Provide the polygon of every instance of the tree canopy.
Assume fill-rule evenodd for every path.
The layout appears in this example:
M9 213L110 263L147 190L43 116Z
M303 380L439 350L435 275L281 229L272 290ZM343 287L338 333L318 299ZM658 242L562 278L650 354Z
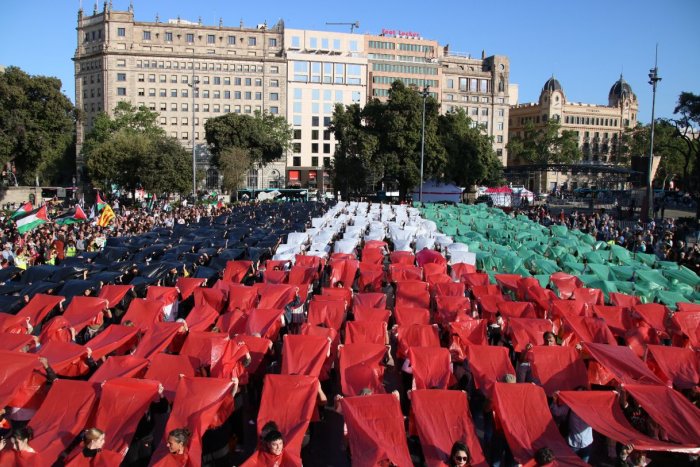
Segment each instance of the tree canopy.
M41 183L64 183L70 180L75 171L75 109L71 102L61 91L61 81L57 78L41 76L31 76L16 67L8 67L0 76L0 163L4 167L8 162L12 162L16 169L16 175L19 183L33 185L36 178Z
M333 168L335 185L346 196L350 193L366 193L380 188L380 181L386 188L393 185L397 188L401 197L420 183L420 166L422 137L423 97L417 90L407 87L399 80L392 84L387 102L372 100L362 109L356 104L346 106L336 105L331 126L337 142ZM500 163L495 156L490 138L473 126L464 112L439 116L439 103L432 97L426 97L425 102L425 125L424 180L433 179L467 185L483 181L500 178Z
M141 187L150 192L178 192L183 193L191 190L192 169L189 153L173 138L166 136L165 131L156 123L158 114L143 107L138 109L127 102L121 101L115 109L113 118L102 112L96 119L93 127L86 137L83 149L83 153L92 183L103 189L108 189L114 184L131 191Z
M550 118L543 127L537 127L530 122L525 125L523 136L512 136L508 143L508 150L511 158L522 163L531 164L564 164L573 163L580 160L582 155L575 132L568 130L561 130L561 125L556 121Z

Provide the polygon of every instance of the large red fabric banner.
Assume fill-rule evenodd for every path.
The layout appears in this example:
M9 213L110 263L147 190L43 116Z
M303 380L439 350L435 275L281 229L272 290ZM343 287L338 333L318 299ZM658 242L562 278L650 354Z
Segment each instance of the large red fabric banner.
M348 429L348 437L353 465L366 466L374 466L388 461L398 466L409 466L413 464L408 451L403 418L398 400L393 394L376 394L372 395L342 398L341 406Z
M539 346L532 348L528 355L531 362L533 375L543 388L548 396L559 390L572 390L582 386L587 388L588 382L586 367L577 350L571 347L551 346Z

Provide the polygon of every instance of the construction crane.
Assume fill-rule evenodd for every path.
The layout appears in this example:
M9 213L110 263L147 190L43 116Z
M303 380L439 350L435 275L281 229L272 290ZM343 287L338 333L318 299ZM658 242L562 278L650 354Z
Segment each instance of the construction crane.
M351 33L355 33L354 32L355 29L360 27L360 25L359 21L354 21L356 22L327 22L324 24L329 25L341 25L350 26Z

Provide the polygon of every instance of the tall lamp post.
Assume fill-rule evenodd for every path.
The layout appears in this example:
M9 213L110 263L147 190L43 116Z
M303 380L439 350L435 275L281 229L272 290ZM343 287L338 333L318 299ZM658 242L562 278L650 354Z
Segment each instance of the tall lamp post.
M654 216L653 195L653 191L652 180L653 176L652 172L653 164L653 155L655 123L655 100L657 84L662 78L658 76L658 68L657 64L658 60L658 45L657 43L655 58L655 67L649 71L649 82L652 86L653 93L652 104L651 125L649 157L647 186L648 192L648 209L647 216L649 221L653 220Z
M424 168L424 159L425 137L425 128L426 106L426 101L429 94L429 86L425 86L420 93L423 99L422 126L421 152L420 167L420 179L419 196L419 200L422 204L423 200L423 190Z
M193 199L193 203L196 203L196 156L195 133L196 126L195 123L196 114L195 109L195 96L198 89L199 80L195 77L194 57L193 59L192 76L192 83L187 85L192 88L192 168L193 172L192 177L193 184L192 193Z

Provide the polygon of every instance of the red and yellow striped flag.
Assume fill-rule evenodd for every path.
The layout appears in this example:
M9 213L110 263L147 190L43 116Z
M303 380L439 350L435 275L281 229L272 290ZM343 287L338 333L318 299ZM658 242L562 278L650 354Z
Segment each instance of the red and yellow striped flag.
M97 222L97 226L105 227L110 224L110 222L116 217L110 205L105 204L104 208Z

